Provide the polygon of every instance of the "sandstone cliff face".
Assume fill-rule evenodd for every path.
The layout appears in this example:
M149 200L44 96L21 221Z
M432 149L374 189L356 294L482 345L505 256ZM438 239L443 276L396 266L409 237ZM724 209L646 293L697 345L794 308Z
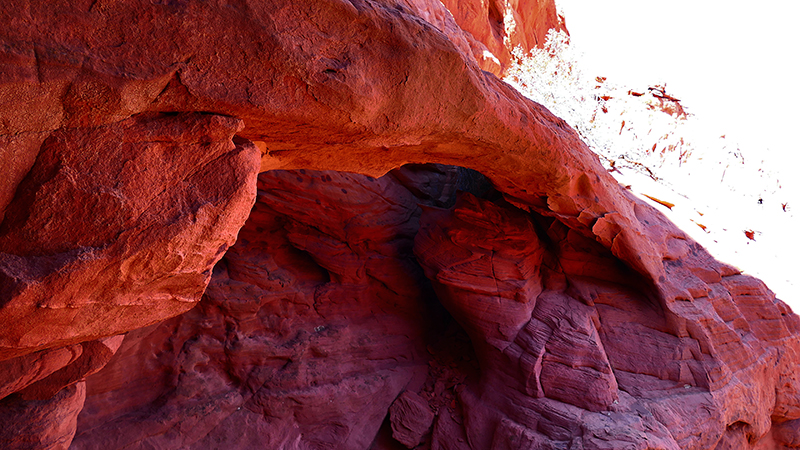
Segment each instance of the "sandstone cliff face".
M566 124L480 68L501 71L481 58L483 45L502 63L509 44L530 42L558 20L552 3L384 1L277 1L265 2L9 2L3 13L0 107L0 286L0 384L1 446L7 448L250 448L613 449L790 448L800 446L800 393L797 376L800 322L761 282L715 260L657 212L619 186ZM520 24L514 31L498 27L498 18Z

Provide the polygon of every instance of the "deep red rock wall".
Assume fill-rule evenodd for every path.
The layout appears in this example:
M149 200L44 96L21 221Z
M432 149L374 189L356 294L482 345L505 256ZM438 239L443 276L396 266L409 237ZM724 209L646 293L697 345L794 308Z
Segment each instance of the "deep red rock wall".
M369 448L396 397L405 390L420 391L428 376L429 346L439 341L449 320L413 257L413 240L419 225L420 203L431 205L450 203L455 195L456 169L431 167L403 168L379 179L335 172L279 171L260 174L257 204L234 245L219 263L202 302L189 313L128 335L116 357L99 376L88 378L89 398L79 419L79 430L72 448L120 448L131 447L182 448ZM419 181L408 188L402 182Z
M182 316L129 334L109 366L87 380L87 397L72 447L243 448L394 448L399 442L411 448L570 448L715 448L716 443L771 442L775 411L794 417L798 406L789 356L765 348L788 342L798 321L779 305L762 304L746 314L727 292L764 287L759 283L715 263L695 243L682 261L709 279L708 292L693 302L707 308L703 326L685 322L660 306L645 278L618 261L608 250L553 219L522 211L506 201L476 174L446 166L413 166L397 170L379 179L335 172L275 171L260 175L258 201L236 244L223 257L199 306ZM751 328L752 314L771 319L769 336Z
M445 3L419 1L8 1L0 12L0 448L791 448L799 445L798 318L760 282L720 263L654 210L618 185L565 122L482 70L502 71L500 42L527 42L558 21L550 2ZM461 165L485 176L443 165L398 168L408 163ZM501 62L493 69L481 45Z

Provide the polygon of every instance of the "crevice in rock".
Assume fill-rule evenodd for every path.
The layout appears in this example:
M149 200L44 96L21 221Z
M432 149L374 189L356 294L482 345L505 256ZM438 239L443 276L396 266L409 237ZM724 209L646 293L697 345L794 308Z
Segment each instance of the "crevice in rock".
M502 40L506 36L505 25L505 2L501 0L488 0L488 20L493 33L496 39Z

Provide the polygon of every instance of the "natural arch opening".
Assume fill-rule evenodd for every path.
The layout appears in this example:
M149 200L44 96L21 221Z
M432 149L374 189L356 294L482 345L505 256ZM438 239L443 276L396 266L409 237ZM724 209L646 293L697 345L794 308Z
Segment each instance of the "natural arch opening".
M480 172L458 167L426 164L405 166L378 178L344 172L301 170L264 172L259 176L258 199L238 239L215 268L211 284L198 307L181 316L130 334L101 376L88 379L88 395L73 446L90 448L103 430L117 429L118 445L132 445L145 438L135 430L166 431L185 418L170 411L207 408L196 420L198 436L187 436L199 448L212 442L240 446L247 442L289 442L301 433L308 445L368 447L373 439L429 442L442 433L467 436L484 428L463 424L476 408L488 408L480 398L482 392L503 398L503 391L522 391L532 402L563 401L589 409L603 409L615 401L617 385L602 345L602 316L588 305L622 285L631 287L639 277L600 245L572 232L558 221L513 207ZM446 265L420 239L421 227L435 240L445 238L458 245L443 248L444 256L457 258ZM412 420L403 411L417 400L434 412L429 422ZM572 386L557 380L578 376L585 369L601 382ZM613 287L601 294L586 291L581 279L603 282ZM587 341L570 341L570 333L592 337ZM576 357L564 346L583 344ZM394 433L398 427L411 428L411 434ZM584 260L575 257L581 250L592 257ZM590 354L588 369L578 361ZM234 423L257 423L243 430ZM570 376L561 367L577 366ZM546 290L565 292L569 295L546 294ZM574 322L569 326L557 325L562 320Z

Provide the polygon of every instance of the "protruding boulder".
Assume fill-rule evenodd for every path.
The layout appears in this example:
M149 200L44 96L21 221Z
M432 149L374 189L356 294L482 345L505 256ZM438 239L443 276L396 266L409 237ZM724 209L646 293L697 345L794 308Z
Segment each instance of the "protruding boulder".
M186 311L198 301L209 280L212 267L234 240L252 205L260 152L250 143L235 145L230 139L242 126L241 120L209 114L145 115L94 128L70 128L55 132L46 139L29 174L18 187L13 201L8 205L0 230L0 321L5 325L0 338L0 358L7 359L47 348L68 345L145 326Z
M421 444L423 438L428 432L431 427L434 418L434 414L430 409L426 401L416 393L409 391L404 391L392 404L389 410L393 438L411 450Z

